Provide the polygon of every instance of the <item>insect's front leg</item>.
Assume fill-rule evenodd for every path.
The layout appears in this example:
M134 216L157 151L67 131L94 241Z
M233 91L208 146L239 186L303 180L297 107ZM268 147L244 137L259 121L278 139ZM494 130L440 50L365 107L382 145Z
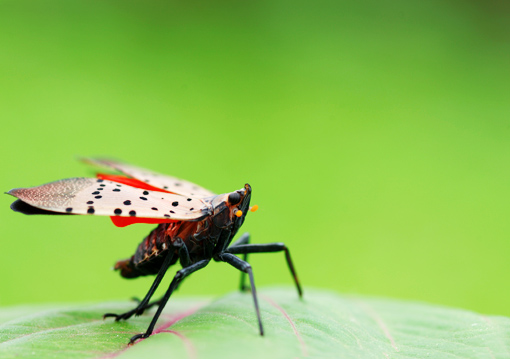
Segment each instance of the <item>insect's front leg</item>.
M244 234L240 236L238 240L231 244L230 248L235 247L241 245L248 244L250 241L250 237L249 233L244 233ZM240 284L240 290L242 291L246 291L250 289L245 285L246 281L245 280L246 274L244 271L241 271ZM247 261L248 257L248 253L244 253L243 260ZM229 249L225 250L229 253Z
M292 275L296 285L299 296L302 297L303 292L298 279L297 274L294 268L290 253L287 247L282 243L269 243L267 244L242 244L230 246L226 251L227 253L238 254L244 254L244 258L245 260L248 253L260 253L277 252L284 251L287 263ZM242 286L245 284L242 282Z
M115 317L115 321L124 320L128 319L133 315L141 315L148 306L149 301L159 285L169 267L175 252L169 251L155 279L148 292L145 296L143 300L139 302L137 306L132 310L121 314L107 313L103 315L103 319L110 317Z
M130 344L133 344L136 340L149 337L152 333L154 329L156 323L162 311L169 299L171 295L182 281L188 276L192 273L204 267L209 263L210 259L206 259L198 262L180 270L176 274L171 283L167 291L163 297L159 302L159 306L157 311L154 316L146 332L141 334L137 334L130 339Z
M259 325L260 335L263 336L263 328L259 308L257 296L254 281L251 265L245 261L244 261L232 254L228 253L221 253L219 256L220 260L224 261L224 262L228 263L236 268L241 271L248 274L250 280L251 290L254 302L256 313L258 319Z

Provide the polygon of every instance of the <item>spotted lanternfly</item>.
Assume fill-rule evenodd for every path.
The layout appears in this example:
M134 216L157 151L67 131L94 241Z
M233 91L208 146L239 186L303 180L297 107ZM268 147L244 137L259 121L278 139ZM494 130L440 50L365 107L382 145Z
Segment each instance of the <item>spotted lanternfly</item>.
M226 262L241 271L241 290L246 290L244 274L248 274L261 336L263 331L251 265L246 262L248 253L276 252L283 251L300 297L302 292L288 249L283 243L249 244L249 233L244 233L235 243L231 242L244 221L247 213L256 210L256 206L250 207L251 187L247 184L241 189L233 192L217 195L206 189L186 181L115 161L97 159L85 161L118 171L124 175L98 174L96 178L69 178L30 188L15 188L6 193L18 198L11 206L14 211L26 214L109 215L115 225L121 227L136 223L159 224L140 244L132 257L116 263L115 267L125 279L149 275L156 275L154 282L145 296L134 309L122 314L105 313L104 317L114 317L116 321L127 319L134 315L140 315L147 309L154 306L158 308L146 332L132 337L130 343L151 335L157 320L170 297L184 279L192 273L206 266L212 260ZM178 259L181 265L164 296L159 300L150 303L151 298L167 271ZM244 254L243 261L235 254Z

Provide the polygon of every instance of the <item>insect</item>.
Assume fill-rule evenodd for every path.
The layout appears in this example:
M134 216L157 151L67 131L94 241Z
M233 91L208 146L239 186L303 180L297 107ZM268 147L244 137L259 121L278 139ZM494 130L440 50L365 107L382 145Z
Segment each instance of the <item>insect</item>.
M245 275L248 275L260 333L264 334L257 297L252 268L246 260L249 253L277 252L283 251L300 297L302 292L288 249L283 243L251 244L249 234L245 233L232 243L234 237L243 223L248 212L256 210L256 205L250 208L251 188L249 183L239 190L217 195L204 188L189 182L116 161L101 159L86 159L87 162L117 171L123 175L98 174L96 178L68 178L34 187L13 189L6 193L18 198L11 206L12 210L26 214L97 215L110 216L115 225L121 227L136 223L158 224L139 245L134 255L127 259L118 261L114 267L125 278L133 278L150 275L156 275L154 282L145 296L134 309L120 314L106 313L103 318L112 317L117 321L129 319L132 315L141 315L147 309L157 305L157 309L146 332L132 336L130 344L141 338L147 338L152 334L157 320L170 297L185 278L194 272L207 266L211 260L226 262L241 271L241 290L249 290L245 283ZM178 270L164 296L159 300L149 302L170 266L174 265L178 260L183 269ZM235 255L242 255L242 259Z

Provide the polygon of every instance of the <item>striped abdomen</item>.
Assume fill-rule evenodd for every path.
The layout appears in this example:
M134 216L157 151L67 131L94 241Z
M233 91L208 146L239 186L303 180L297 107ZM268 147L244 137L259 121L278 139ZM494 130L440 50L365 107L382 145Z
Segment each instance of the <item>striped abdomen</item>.
M126 278L135 278L140 276L157 274L169 250L174 252L174 257L171 264L175 264L179 256L179 251L183 244L186 246L188 251L191 263L194 263L210 255L215 243L210 241L209 230L209 220L197 222L191 222L183 221L159 224L139 245L135 253L131 258L117 262L115 266L115 270L120 270L122 276Z

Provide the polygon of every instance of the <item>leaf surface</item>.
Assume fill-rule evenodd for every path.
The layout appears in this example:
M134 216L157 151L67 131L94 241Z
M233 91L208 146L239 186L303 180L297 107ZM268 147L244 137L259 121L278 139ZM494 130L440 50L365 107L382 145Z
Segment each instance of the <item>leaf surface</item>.
M129 302L88 305L22 306L0 309L0 358L167 358L270 358L510 358L510 318L477 314L469 311L419 303L386 299L341 295L327 291L306 289L304 300L299 300L294 290L289 288L274 288L260 291L259 296L265 334L264 338L258 335L256 319L250 294L235 292L216 300L199 298L183 299L171 299L156 327L156 334L129 347L126 344L131 336L145 330L151 319L153 311L124 322L101 319L104 312L121 312L132 308L134 304Z

